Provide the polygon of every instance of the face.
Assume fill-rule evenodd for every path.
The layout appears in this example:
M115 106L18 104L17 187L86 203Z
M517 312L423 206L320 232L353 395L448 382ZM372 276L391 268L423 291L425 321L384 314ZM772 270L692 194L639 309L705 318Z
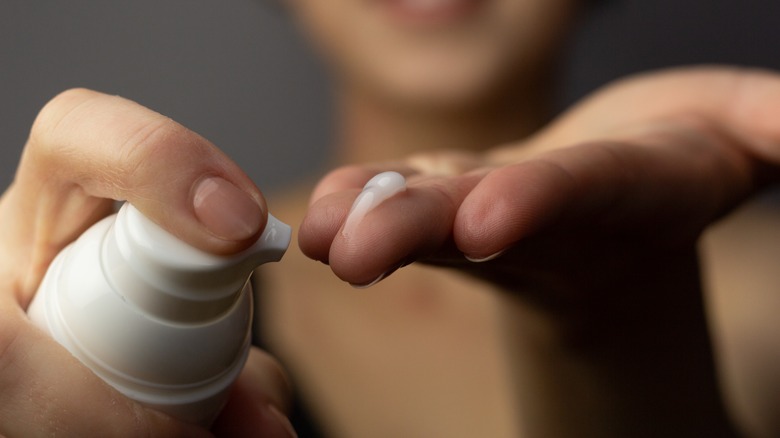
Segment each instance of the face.
M577 0L288 0L315 43L323 52L335 71L336 79L343 88L405 105L458 107L488 98L522 81L532 81L549 59L567 29Z

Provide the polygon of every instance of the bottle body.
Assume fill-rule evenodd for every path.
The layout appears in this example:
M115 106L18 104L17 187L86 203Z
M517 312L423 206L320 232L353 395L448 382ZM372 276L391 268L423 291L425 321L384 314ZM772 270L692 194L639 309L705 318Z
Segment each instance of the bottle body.
M108 265L106 255L116 243L114 217L109 217L96 224L58 255L50 267L28 311L30 317L36 325L48 333L99 376L126 396L183 420L207 426L214 420L225 403L231 385L243 367L251 344L252 294L250 283L246 279L238 291L227 298L222 298L217 312L204 313L198 318L168 318L177 312L151 311L148 302L140 303L134 297L138 290L148 290L148 285L109 274L116 268ZM116 284L116 278L127 280L122 284ZM181 304L182 298L177 298L172 305Z

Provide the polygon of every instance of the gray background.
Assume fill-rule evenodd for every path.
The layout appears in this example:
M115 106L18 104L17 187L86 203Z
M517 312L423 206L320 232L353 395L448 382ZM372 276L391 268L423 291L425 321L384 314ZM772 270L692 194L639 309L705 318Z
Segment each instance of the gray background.
M128 97L169 116L209 138L241 164L261 187L269 191L291 182L304 173L323 168L331 135L330 104L326 77L289 17L273 5L281 0L143 0L123 1L89 0L0 0L0 189L9 185L30 125L40 107L56 93L69 87L82 86ZM723 62L780 68L780 0L606 0L573 38L561 83L561 106L610 79L639 70L677 64Z

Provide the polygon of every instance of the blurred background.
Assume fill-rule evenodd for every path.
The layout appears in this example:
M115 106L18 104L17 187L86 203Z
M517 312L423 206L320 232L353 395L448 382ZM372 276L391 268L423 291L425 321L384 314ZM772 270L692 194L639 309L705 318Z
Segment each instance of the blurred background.
M0 189L9 185L32 121L42 105L60 91L77 85L127 97L169 116L210 139L243 166L260 187L268 191L281 188L305 174L322 171L327 165L327 149L331 141L330 101L326 74L277 0L135 0L131 2L109 2L102 0L0 0ZM731 63L780 68L778 49L780 2L772 0L605 0L580 28L572 39L561 79L560 108L611 79L638 71L672 65L698 63Z
M0 0L0 190L10 184L30 127L39 109L54 95L70 87L86 87L127 97L170 117L211 140L239 163L265 192L279 190L307 175L321 173L328 168L328 149L332 141L331 101L326 73L278 0L138 0L121 2L100 0ZM561 109L596 88L616 78L639 71L683 64L727 63L780 69L780 26L780 0L603 0L573 34L561 71L559 103ZM302 436L314 436L299 427Z

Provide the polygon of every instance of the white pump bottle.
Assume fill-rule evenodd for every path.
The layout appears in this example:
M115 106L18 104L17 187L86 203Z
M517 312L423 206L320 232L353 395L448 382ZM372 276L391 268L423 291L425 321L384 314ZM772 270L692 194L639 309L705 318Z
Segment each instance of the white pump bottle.
M230 386L243 368L251 344L252 290L248 279L254 268L263 263L279 260L289 245L291 228L269 215L265 230L253 246L234 256L217 256L206 253L181 241L154 223L128 203L115 215L98 222L59 254L52 263L28 311L30 318L109 384L127 396L183 420L207 426L213 421L225 403Z

